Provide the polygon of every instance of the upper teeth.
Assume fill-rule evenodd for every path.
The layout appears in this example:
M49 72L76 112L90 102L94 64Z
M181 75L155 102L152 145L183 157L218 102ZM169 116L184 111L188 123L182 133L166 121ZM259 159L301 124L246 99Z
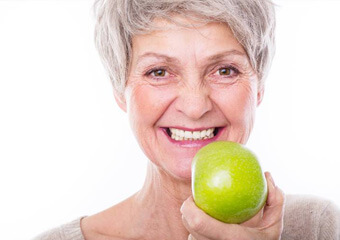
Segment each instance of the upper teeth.
M206 139L214 137L213 131L214 133L215 128L212 128L206 129L202 131L186 131L174 128L170 128L171 136L171 138L177 140L177 141L182 140L199 140Z

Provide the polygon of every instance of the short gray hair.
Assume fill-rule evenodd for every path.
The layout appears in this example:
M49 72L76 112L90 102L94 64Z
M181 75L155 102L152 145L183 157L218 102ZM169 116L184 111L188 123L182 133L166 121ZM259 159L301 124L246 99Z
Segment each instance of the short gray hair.
M125 88L131 54L131 40L133 35L144 33L153 29L152 22L155 18L162 18L171 21L170 16L173 14L183 15L198 19L203 22L222 22L228 24L234 35L243 47L248 55L251 65L258 75L259 81L259 87L263 86L275 52L275 17L274 4L269 0L96 0L94 6L95 17L96 21L95 32L95 42L103 63L108 73L113 85L115 91L122 93Z

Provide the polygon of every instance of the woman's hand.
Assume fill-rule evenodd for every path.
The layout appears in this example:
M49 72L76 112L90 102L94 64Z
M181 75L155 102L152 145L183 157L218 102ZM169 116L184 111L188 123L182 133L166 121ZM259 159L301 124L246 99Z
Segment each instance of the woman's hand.
M266 204L260 212L251 219L239 225L237 224L226 224L211 217L196 206L192 197L189 197L183 204L181 208L182 220L184 225L190 233L188 239L205 240L280 240L283 227L284 201L284 194L275 184L269 172L264 173L268 184L268 195Z

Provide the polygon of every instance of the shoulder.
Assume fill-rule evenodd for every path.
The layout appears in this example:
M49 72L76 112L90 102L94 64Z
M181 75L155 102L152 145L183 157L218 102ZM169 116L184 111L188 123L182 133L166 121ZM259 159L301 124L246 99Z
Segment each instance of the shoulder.
M337 206L331 201L313 196L303 195L287 195L286 200L284 218L284 228L282 236L282 239L300 239L298 240L306 239L310 240L315 239L336 240L340 239L340 212Z
M83 217L74 220L68 223L62 225L58 227L54 228L39 235L32 239L33 240L84 240L81 229L80 224L80 222Z

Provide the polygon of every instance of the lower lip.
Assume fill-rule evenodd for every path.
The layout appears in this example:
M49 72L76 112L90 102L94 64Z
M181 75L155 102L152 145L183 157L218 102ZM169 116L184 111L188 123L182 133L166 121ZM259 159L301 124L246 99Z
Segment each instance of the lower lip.
M166 129L167 128L161 128L163 132L171 143L180 147L193 148L200 148L212 142L216 141L225 129L225 127L220 127L217 134L213 138L201 140L187 140L177 141L173 139L167 134Z

